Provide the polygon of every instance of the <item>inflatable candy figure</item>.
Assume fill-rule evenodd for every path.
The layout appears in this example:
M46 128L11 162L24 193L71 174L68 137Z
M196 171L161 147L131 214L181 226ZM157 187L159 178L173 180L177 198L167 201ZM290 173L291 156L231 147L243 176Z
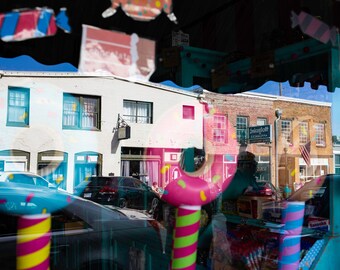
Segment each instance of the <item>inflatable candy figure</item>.
M121 6L122 10L129 16L136 20L145 21L149 21L155 19L163 11L165 12L170 20L176 22L176 18L172 11L172 0L116 0L112 0L112 6L103 12L102 16L105 18L111 16L115 14L118 7Z
M197 245L200 224L201 210L202 206L211 202L223 191L219 189L214 181L207 181L203 180L203 173L210 169L211 175L211 179L222 178L213 175L217 168L218 164L214 162L214 155L211 151L213 148L213 143L209 141L205 142L206 147L211 153L206 156L206 161L203 166L198 171L191 173L187 173L179 167L179 177L171 182L166 186L162 198L170 204L176 207L176 218L173 235L173 243L171 269L181 269L192 270L196 269ZM206 119L215 114L215 110L210 106L204 104ZM232 176L226 179L220 179L220 186L225 189L229 184L232 179ZM228 138L228 141L232 148L236 149L237 146L236 139ZM228 134L232 135L232 125L228 124ZM230 168L230 175L234 174L233 168Z
M173 245L171 269L196 269L197 242L200 224L201 210L201 206L207 204L215 199L218 195L220 191L212 184L205 181L199 177L189 175L181 169L181 176L174 180L165 187L165 191L162 199L177 207L175 225L173 237ZM232 179L228 179L225 181L229 181Z
M0 36L3 41L18 41L35 38L38 38L55 35L58 27L68 33L72 30L71 29L68 23L68 18L66 14L66 8L61 8L59 13L56 17L53 10L49 8L38 8L34 9L27 9L13 10L12 12L0 14Z

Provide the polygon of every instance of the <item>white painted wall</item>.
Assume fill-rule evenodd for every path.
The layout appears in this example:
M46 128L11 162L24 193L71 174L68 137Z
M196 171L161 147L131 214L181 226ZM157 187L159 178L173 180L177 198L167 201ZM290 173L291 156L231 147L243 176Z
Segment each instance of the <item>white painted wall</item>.
M189 92L153 84L135 83L111 77L92 77L80 76L72 77L67 74L45 73L16 73L4 73L0 80L0 150L16 149L30 152L30 170L35 173L37 166L37 156L38 152L49 150L58 150L68 153L68 178L72 180L68 182L68 191L72 191L74 162L74 154L83 151L94 151L103 154L103 176L111 172L120 173L120 146L135 147L146 147L182 148L193 147L202 148L203 137L202 126L202 106L197 99L197 95ZM81 94L101 96L101 131L62 130L63 93ZM111 146L113 135L112 131L116 124L118 113L123 114L123 99L129 99L149 102L153 102L153 124L131 124L131 138L127 140L121 140L116 153L112 153ZM30 88L30 127L14 127L6 126L8 91L9 86ZM195 120L188 120L182 119L182 105L190 105L195 106Z

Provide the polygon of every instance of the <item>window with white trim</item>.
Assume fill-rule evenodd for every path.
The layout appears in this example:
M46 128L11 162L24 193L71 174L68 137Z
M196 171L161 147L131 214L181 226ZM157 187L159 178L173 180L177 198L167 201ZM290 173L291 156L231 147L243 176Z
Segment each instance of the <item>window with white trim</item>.
M309 139L309 135L308 122L299 122L299 143L301 144L305 144L307 143Z
M281 132L283 139L287 141L287 142L291 142L292 123L291 120L281 120Z
M213 129L213 141L217 143L226 143L227 135L227 129L226 125L227 117L224 115L214 115Z
M314 123L315 134L315 138L316 146L325 146L325 125L322 123L316 123L315 125Z
M257 117L257 126L267 125L267 119L263 117L259 117L258 119Z

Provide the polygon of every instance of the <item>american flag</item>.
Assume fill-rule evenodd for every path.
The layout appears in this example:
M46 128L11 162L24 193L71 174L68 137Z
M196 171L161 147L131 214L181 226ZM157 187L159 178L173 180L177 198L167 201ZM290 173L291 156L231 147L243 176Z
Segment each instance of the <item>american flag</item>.
M310 141L304 145L301 145L299 148L301 154L303 158L307 165L308 166L312 165L310 163L310 153L311 147L311 143Z

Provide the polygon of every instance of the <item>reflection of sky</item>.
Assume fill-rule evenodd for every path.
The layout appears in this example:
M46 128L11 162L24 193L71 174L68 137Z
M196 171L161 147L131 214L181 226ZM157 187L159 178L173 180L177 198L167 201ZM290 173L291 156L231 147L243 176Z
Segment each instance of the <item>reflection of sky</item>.
M340 89L336 89L334 93L328 92L325 86L319 86L318 90L311 89L309 83L305 83L305 86L300 88L298 87L291 87L288 82L286 82L281 84L281 95L296 98L311 100L315 101L328 102L332 103L332 123L333 135L337 135L340 136ZM280 84L277 82L270 81L260 87L252 92L262 93L274 95L280 95Z

